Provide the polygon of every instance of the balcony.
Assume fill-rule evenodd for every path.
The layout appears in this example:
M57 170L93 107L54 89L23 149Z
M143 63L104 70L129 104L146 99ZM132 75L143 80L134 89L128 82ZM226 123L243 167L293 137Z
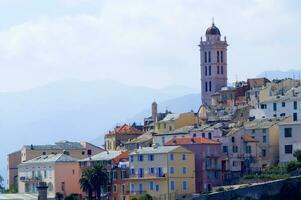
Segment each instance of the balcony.
M36 183L42 180L42 178L40 177L26 177L22 176L21 178L20 176L20 180L21 182L30 183Z
M152 179L163 179L167 178L167 175L163 173L164 174L144 174L143 176L140 174L132 175L130 176L130 180L138 180L145 179L143 180Z

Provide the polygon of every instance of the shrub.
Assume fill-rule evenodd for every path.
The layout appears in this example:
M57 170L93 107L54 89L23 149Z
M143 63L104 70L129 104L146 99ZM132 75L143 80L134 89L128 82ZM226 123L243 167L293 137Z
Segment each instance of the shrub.
M138 199L141 200L152 200L153 199L152 196L148 195L150 194L146 194L142 196Z
M217 192L221 192L225 191L225 188L224 187L220 187L216 189Z
M62 193L58 192L55 194L55 199L58 200L63 200L64 199L64 195Z
M74 194L70 194L70 195L65 197L65 200L80 200L81 199L78 194L72 193Z
M299 149L295 151L294 150L293 156L296 157L297 161L300 162L301 162L301 150Z
M291 172L296 170L301 167L301 163L296 161L292 161L288 163L287 168L287 172Z

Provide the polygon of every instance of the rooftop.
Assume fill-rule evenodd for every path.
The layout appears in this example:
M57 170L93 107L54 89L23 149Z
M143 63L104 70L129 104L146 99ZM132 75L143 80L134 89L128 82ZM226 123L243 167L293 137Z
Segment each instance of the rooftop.
M106 161L114 159L122 154L122 151L104 151L100 153L88 158L81 160L82 161Z
M125 124L124 125L116 127L111 131L109 131L108 135L119 135L126 134L124 135L129 134L135 134L139 135L143 134L143 131L140 130L135 128L132 126Z
M81 149L85 149L85 147L79 142L61 141L59 142L54 143L56 144L40 145L25 145L23 148L30 150L53 150L51 149L59 150L57 149L64 150Z
M130 153L130 155L139 154L162 154L171 152L180 147L178 146L159 146L155 147L146 147L135 150L134 151Z
M197 144L213 144L211 145L221 144L221 143L216 141L205 138L199 137L186 137L182 138L177 138L169 140L166 144L167 145L180 145Z
M244 123L244 128L247 129L261 129L270 128L272 126L281 122L285 119L287 118L284 117L280 117L282 118L263 119L256 119L252 121L248 121Z
M76 162L79 160L76 158L74 158L68 155L64 154L50 154L46 155L42 155L27 161L21 164L21 165L28 164L41 163L58 162Z
M180 114L176 113L172 113L174 114L167 114L163 120L161 120L162 122L167 121L173 121L179 118L180 116Z

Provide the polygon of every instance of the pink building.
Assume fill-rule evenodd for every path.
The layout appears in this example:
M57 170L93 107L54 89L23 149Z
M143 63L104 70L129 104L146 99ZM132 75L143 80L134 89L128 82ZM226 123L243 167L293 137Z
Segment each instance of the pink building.
M222 185L222 176L221 163L222 159L221 144L220 142L200 137L184 137L182 138L175 138L168 141L165 145L178 145L182 146L191 151L195 154L195 174L196 180L195 187L197 193L199 193L207 191L211 191L212 187Z
M64 154L51 154L47 155L42 155L30 160L23 163L18 166L19 188L19 193L37 193L36 187L38 182L42 181L47 183L48 189L48 195L50 198L55 196L57 192L67 195L74 193L81 193L79 181L80 177L80 169L78 159L69 156Z

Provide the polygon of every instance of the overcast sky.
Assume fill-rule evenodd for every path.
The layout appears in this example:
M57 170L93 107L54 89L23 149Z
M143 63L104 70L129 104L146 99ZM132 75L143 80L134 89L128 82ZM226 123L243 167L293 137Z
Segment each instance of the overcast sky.
M301 57L301 30L300 26L301 16L301 5L298 0L190 0L109 0L105 1L97 0L0 0L0 91L10 91L21 90L36 87L54 81L68 79L90 80L107 79L116 80L125 84L146 86L158 88L174 85L183 85L195 88L199 88L199 53L198 44L206 29L211 23L213 17L223 36L227 36L227 40L229 44L228 55L229 81L255 76L265 70L278 70L301 69L300 61Z

